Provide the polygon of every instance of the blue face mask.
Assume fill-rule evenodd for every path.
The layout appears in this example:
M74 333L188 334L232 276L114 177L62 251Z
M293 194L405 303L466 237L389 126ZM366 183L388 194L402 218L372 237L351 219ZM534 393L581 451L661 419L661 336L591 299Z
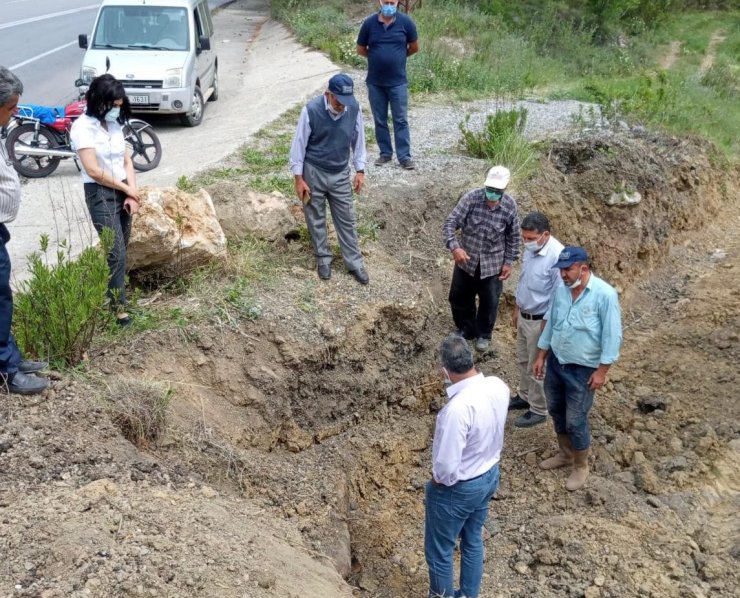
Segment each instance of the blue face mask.
M120 115L120 107L114 105L105 115L105 120L109 122L116 122Z
M397 10L397 6L390 4L383 4L381 7L381 14L385 17L392 17L396 14Z

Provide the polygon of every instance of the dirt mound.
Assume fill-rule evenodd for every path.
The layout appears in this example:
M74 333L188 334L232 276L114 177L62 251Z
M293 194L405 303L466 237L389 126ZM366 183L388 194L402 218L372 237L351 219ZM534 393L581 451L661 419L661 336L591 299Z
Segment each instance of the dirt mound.
M275 263L288 263L267 286L255 289L262 316L230 327L202 321L136 336L135 349L119 346L93 358L99 371L167 382L177 389L169 410L169 432L161 445L143 454L122 439L90 384L58 382L52 400L32 405L13 399L2 416L0 522L7 561L0 578L3 595L304 596L350 596L337 570L363 595L387 598L424 595L428 581L423 555L423 487L429 476L434 415L444 400L434 353L440 338L452 328L446 297L452 261L440 241L442 223L460 193L481 176L484 164L472 161L466 170L408 173L370 185L363 209L377 225L378 239L364 244L372 284L362 287L338 272L326 285L317 283L306 249L286 242L274 248ZM561 472L543 472L535 464L555 449L549 425L521 431L508 425L501 486L486 527L487 560L483 596L655 596L732 596L737 592L738 401L728 390L736 384L740 326L740 243L734 182L710 166L701 145L641 134L603 134L553 142L539 177L515 192L523 213L539 208L550 216L562 241L586 244L600 273L624 288L625 349L593 411L594 471L584 492L565 493ZM480 356L479 368L516 386L512 331L507 323L513 280L494 335L495 354ZM639 191L642 200L636 205L607 206L612 192ZM191 300L172 297L165 308Z
M521 195L522 206L542 211L550 217L555 235L565 244L575 244L587 247L598 272L613 283L624 289L645 271L661 264L669 253L676 233L701 229L716 216L723 198L722 184L707 156L708 146L691 141L638 132L626 136L607 131L552 142L540 174L527 184ZM629 204L627 198L638 198L640 203Z

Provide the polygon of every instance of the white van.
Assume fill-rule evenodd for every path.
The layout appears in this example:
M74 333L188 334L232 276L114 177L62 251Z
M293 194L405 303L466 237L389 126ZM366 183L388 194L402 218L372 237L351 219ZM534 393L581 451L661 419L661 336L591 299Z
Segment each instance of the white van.
M90 40L86 34L79 35L79 45L86 50L80 73L82 83L87 84L97 76L108 72L123 83L133 111L139 113L179 114L183 125L196 127L203 120L204 100L215 101L218 97L218 60L215 52L211 50L212 20L207 0L104 0L100 7Z

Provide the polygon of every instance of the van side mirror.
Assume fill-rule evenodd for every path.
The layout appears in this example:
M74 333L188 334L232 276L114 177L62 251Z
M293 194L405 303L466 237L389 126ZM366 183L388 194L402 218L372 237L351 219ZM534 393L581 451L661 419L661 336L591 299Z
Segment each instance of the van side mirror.
M78 37L78 43L79 47L83 49L87 49L88 47L88 38L86 34L80 34Z
M200 52L201 51L206 51L211 50L211 46L209 38L205 36L199 36L198 43Z

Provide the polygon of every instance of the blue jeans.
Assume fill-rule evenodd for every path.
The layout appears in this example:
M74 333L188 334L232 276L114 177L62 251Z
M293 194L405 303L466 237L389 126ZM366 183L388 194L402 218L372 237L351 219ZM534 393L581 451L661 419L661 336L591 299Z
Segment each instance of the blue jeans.
M593 403L594 391L588 388L588 381L595 368L574 364L561 364L551 350L548 355L546 373L544 384L544 391L547 399L548 411L553 420L555 432L559 434L567 434L575 450L581 451L590 448L590 432L588 415Z
M11 331L13 312L13 296L10 284L11 264L6 245L10 239L10 235L5 225L0 223L0 374L4 374L0 380L0 385L11 380L17 370L22 357Z
M374 121L376 138L381 156L392 157L393 151L388 123L388 108L390 107L393 123L394 137L397 159L401 162L411 159L410 142L410 131L407 118L408 112L408 84L387 87L368 84L368 95Z
M427 482L425 492L425 556L429 571L430 586L429 597L442 596L446 597L461 596L477 598L482 578L484 554L482 536L482 529L488 513L489 503L499 484L499 465L497 464L486 473L474 479L457 483L451 487ZM456 593L454 588L453 553L458 536L460 540L461 563L460 572L460 589Z

